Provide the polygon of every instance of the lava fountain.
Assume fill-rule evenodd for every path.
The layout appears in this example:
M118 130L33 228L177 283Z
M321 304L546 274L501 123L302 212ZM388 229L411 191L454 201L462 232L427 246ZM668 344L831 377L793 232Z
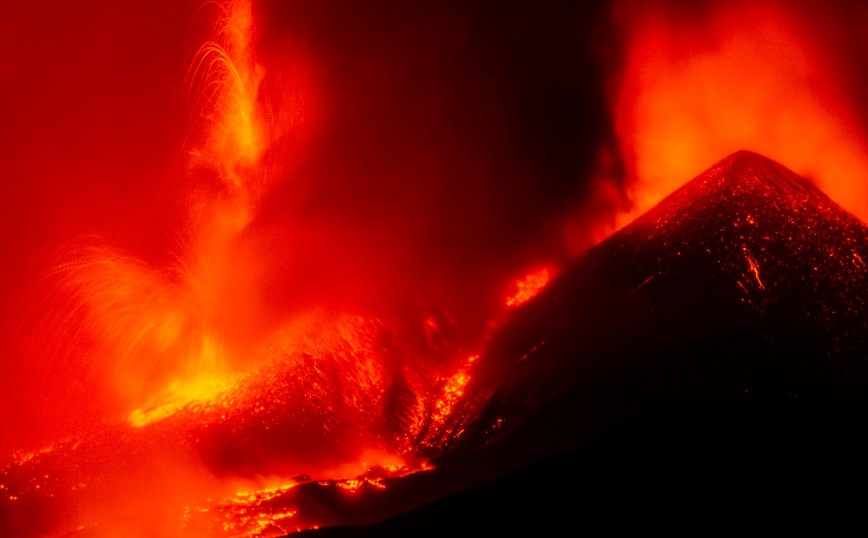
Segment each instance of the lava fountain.
M453 225L443 234L426 222L413 222L410 235L394 226L406 213L364 220L357 211L370 212L373 199L345 200L343 190L359 191L356 180L373 182L372 191L392 187L421 164L390 171L378 186L372 170L341 169L336 191L323 200L319 177L331 188L333 144L348 136L349 163L358 159L359 132L340 128L341 88L317 70L302 39L274 37L249 2L205 3L194 10L188 35L206 34L182 78L188 104L180 152L168 166L171 184L153 182L176 197L168 211L155 210L154 221L166 220L172 228L162 242L118 240L112 233L76 235L63 243L50 266L21 297L23 314L13 331L28 367L11 368L21 386L13 398L25 418L9 423L4 433L11 460L3 481L10 506L3 527L14 533L154 534L256 533L265 531L241 515L250 505L219 504L243 489L254 500L311 480L334 484L379 484L380 479L426 468L428 458L461 433L455 419L484 331L497 327L497 314L528 300L547 282L550 268L536 269L509 289L509 277L490 274L495 261L519 265L502 257L507 245L494 245L501 254L482 271L455 259L481 245L462 243L443 265L434 249L468 230ZM318 524L317 515L298 516L291 510L270 514L269 534ZM446 289L440 270L469 275L465 288L493 278L500 283L482 293ZM336 210L350 214L360 231L361 245L349 243ZM21 409L24 393L48 376L40 401ZM389 241L419 241L421 253L396 251ZM227 523L195 515L219 507L229 511ZM269 58L268 39L279 39L280 58ZM440 265L408 278L402 274L430 262ZM410 198L430 195L425 185L408 189ZM432 286L405 299L409 287ZM327 111L321 102L330 98L339 111ZM377 91L364 90L363 99L378 99ZM265 70L260 59L281 68ZM363 262L342 267L357 255Z
M566 359L606 355L590 336L538 329L559 315L544 309L569 293L573 263L599 242L723 156L747 147L790 166L863 221L868 215L868 166L859 79L844 72L866 58L841 54L852 43L828 39L838 26L857 36L860 7L710 2L686 11L679 3L552 3L549 10L510 1L495 14L483 5L413 5L389 0L371 5L229 0L178 6L119 4L89 13L67 5L47 13L10 5L6 19L22 23L3 38L8 51L17 38L28 45L5 60L10 99L23 105L9 117L7 192L14 204L3 216L3 245L12 260L5 275L3 390L0 485L0 529L15 536L277 536L318 526L372 522L473 485L564 447L558 435L536 435L540 446L525 447L526 423L560 424L551 405L595 376ZM774 259L737 252L740 288L753 299ZM742 154L731 168L790 178L790 173ZM602 408L588 425L624 418ZM562 438L584 443L590 425ZM478 470L470 463L488 453L494 462ZM715 197L736 185L724 177ZM774 213L763 195L756 211ZM445 468L467 474L451 482ZM572 418L586 412L563 404ZM858 248L846 267L862 262Z

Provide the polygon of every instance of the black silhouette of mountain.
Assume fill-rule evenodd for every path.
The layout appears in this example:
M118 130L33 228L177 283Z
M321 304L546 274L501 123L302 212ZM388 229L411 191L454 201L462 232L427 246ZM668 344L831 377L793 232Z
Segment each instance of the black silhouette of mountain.
M391 485L398 492L427 487L455 494L373 525L305 531L304 536L449 536L499 532L539 534L585 527L592 522L611 528L652 523L682 529L699 514L704 529L759 520L790 524L832 509L838 523L858 514L857 496L849 493L865 481L868 413L868 227L804 179L779 164L745 150L725 158L601 244L569 268L497 332L467 392L471 401L486 402L447 452L435 462L440 478L405 488L398 482Z

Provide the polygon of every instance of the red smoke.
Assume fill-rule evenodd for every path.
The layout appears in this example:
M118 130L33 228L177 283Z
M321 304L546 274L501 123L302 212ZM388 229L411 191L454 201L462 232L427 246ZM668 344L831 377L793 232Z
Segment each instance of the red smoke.
M613 97L614 119L619 135L635 210L621 219L623 223L654 205L662 197L721 157L740 149L750 149L782 162L799 174L814 180L831 198L864 220L868 219L868 166L862 74L866 60L863 36L866 7L855 3L800 3L769 1L761 2L705 2L688 6L678 2L616 3L613 16L624 37L625 64L619 75L620 90Z

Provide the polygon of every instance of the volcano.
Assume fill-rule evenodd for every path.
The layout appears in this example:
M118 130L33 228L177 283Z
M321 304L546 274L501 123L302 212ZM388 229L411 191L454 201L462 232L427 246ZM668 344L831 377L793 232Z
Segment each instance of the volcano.
M467 393L479 412L450 450L434 462L439 474L477 479L483 485L371 526L309 531L312 536L447 536L470 533L557 532L598 522L610 528L640 522L681 526L687 513L707 516L706 522L774 521L783 515L763 507L771 498L786 503L784 520L799 520L798 508L814 512L835 502L838 517L847 515L847 486L866 478L864 456L868 443L868 310L868 227L807 181L776 162L742 150L723 159L599 245L565 271L496 334Z
M600 427L641 412L691 403L779 406L798 408L863 404L868 340L866 309L866 226L804 179L771 160L749 152L737 152L718 163L601 244L565 273L496 335L484 366L503 373L478 375L490 384L474 387L487 403L475 432L464 437L464 442L489 443L499 436L486 434L493 420L522 423L532 415L536 424L546 415L551 423L532 435L534 445L545 430L553 432L551 443L583 442ZM576 409L581 428L562 427L566 409Z
M806 180L765 157L744 150L722 160L567 267L537 295L500 321L449 400L424 399L411 378L401 378L380 366L405 347L384 348L381 324L349 322L324 332L340 333L337 345L285 350L208 401L181 402L179 410L156 404L134 416L145 425L112 424L94 433L8 460L0 470L0 531L10 536L109 536L136 533L153 536L277 536L296 531L314 536L445 536L484 532L542 532L594 521L618 525L609 514L676 521L687 510L730 518L770 496L787 499L790 507L823 499L864 478L868 400L868 228ZM333 443L355 458L355 445L376 446L381 439L409 465L376 465L347 479L298 474ZM209 487L269 474L294 476L280 485L230 496ZM415 413L428 419L426 428L413 430Z

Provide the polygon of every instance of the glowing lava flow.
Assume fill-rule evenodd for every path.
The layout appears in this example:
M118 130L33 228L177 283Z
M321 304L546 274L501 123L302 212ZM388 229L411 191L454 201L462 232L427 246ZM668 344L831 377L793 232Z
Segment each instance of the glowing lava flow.
M526 275L523 279L516 281L514 285L514 293L506 299L506 305L510 307L516 307L526 302L539 293L548 283L551 277L549 270L545 268Z

